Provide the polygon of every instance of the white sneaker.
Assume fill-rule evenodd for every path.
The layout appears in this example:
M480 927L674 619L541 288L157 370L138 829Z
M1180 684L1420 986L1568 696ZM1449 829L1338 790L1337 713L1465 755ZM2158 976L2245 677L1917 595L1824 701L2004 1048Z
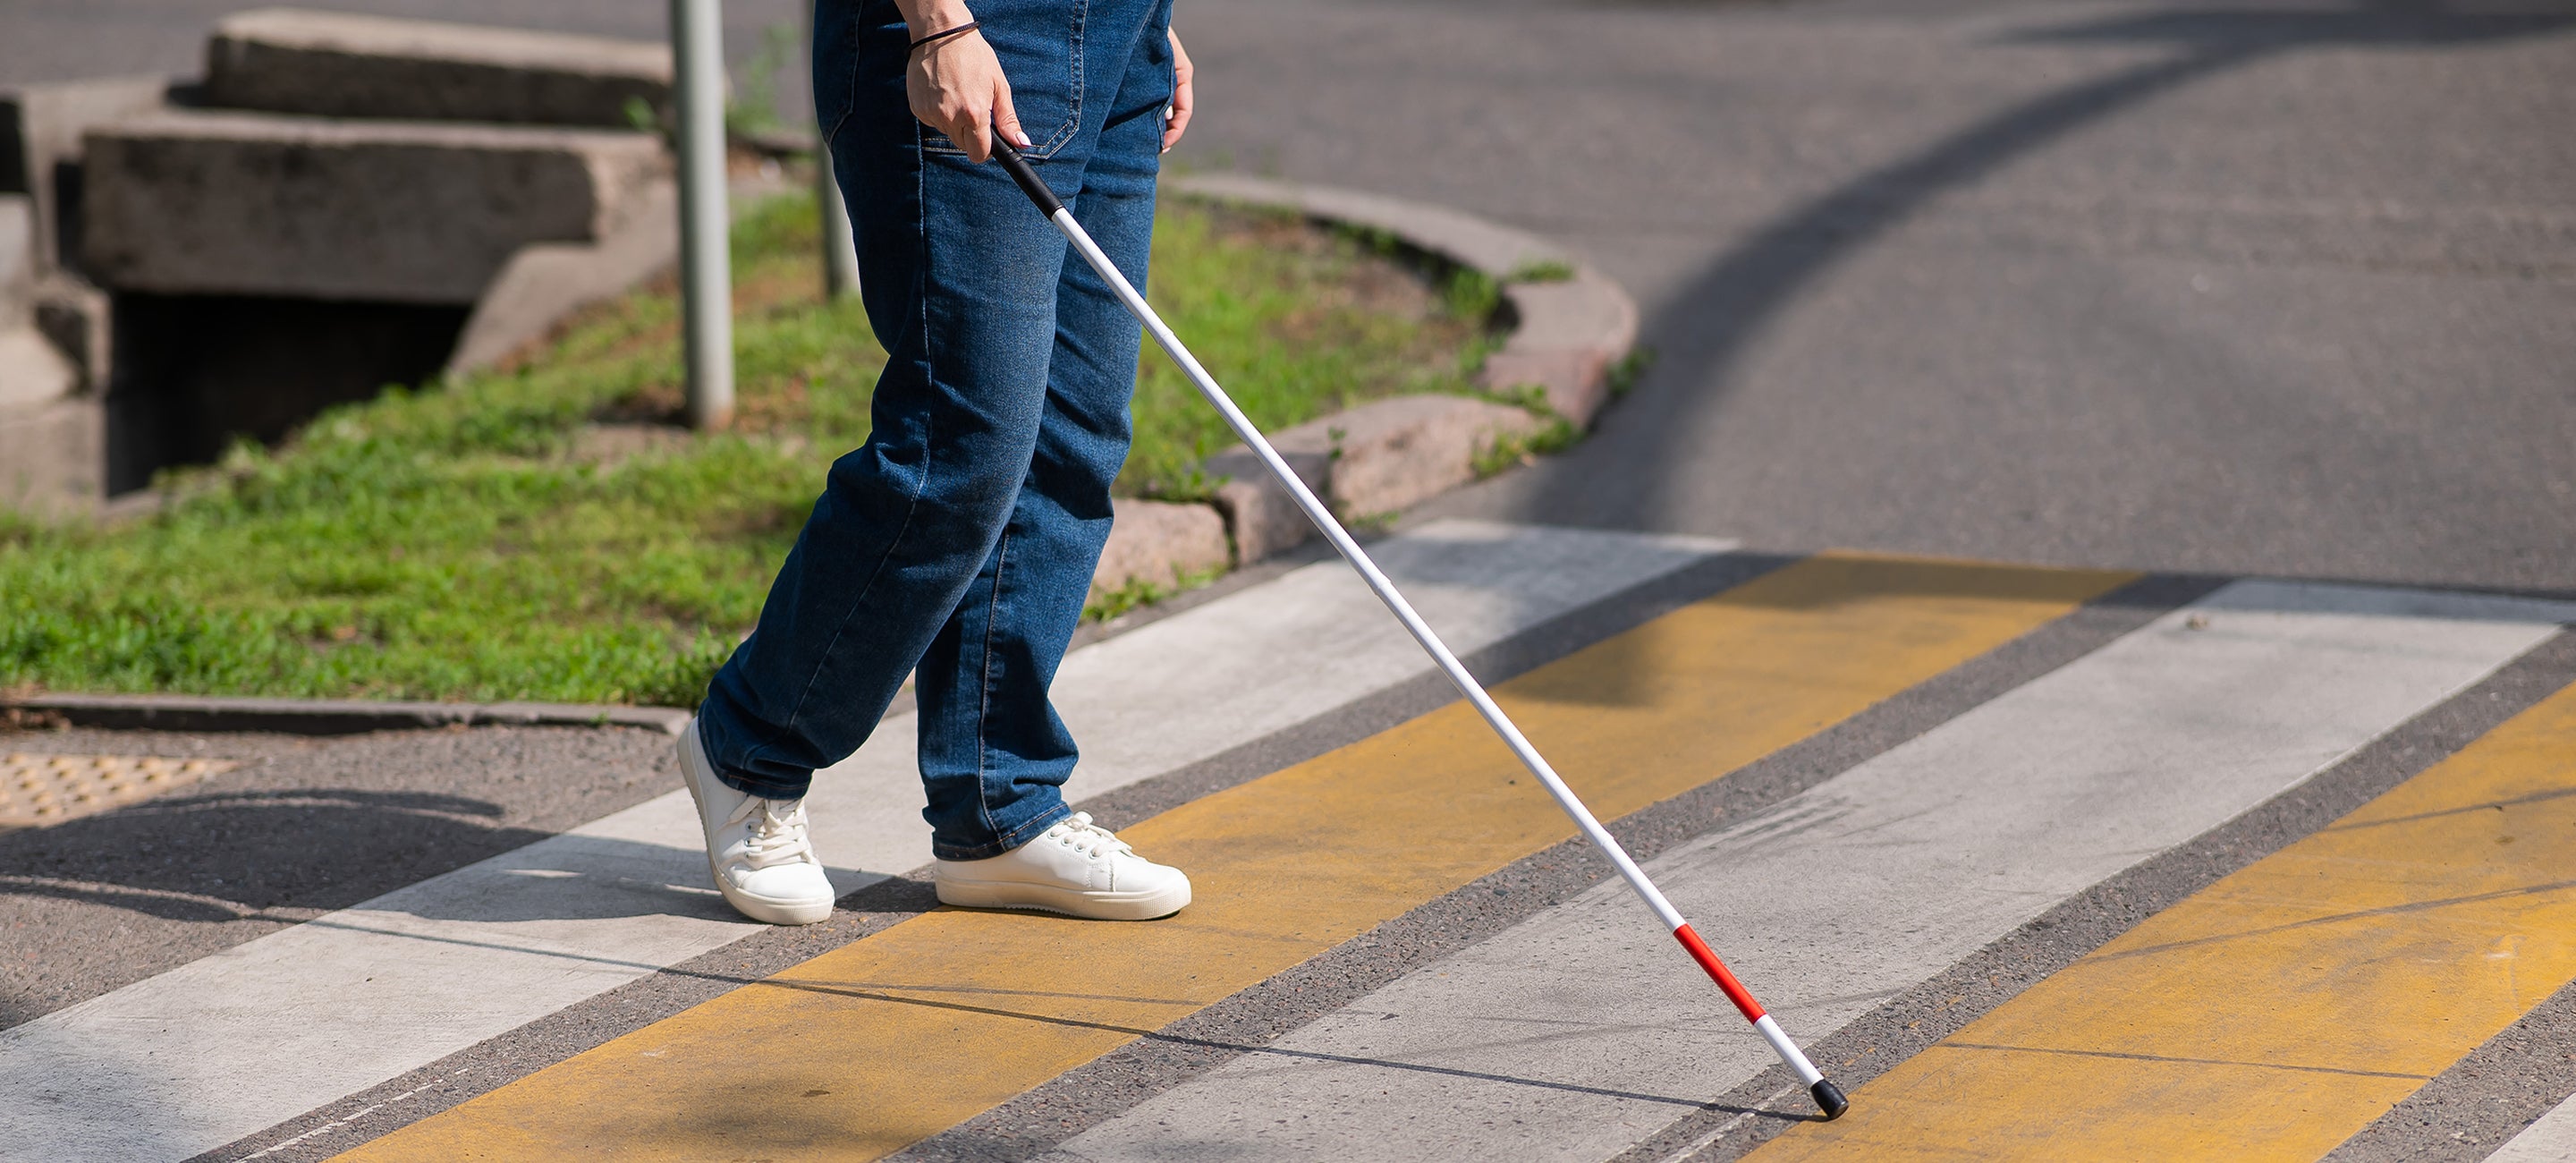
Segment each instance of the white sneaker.
M679 738L679 768L700 814L713 879L726 901L747 917L772 924L803 925L826 920L831 914L836 894L812 849L802 800L782 801L751 796L725 785L716 777L693 720Z
M1019 847L996 857L965 861L935 860L937 898L945 904L967 907L1041 909L1090 919L1145 920L1170 915L1191 903L1191 887L1181 871L1145 860L1108 830L1093 824L1088 813L1076 813Z

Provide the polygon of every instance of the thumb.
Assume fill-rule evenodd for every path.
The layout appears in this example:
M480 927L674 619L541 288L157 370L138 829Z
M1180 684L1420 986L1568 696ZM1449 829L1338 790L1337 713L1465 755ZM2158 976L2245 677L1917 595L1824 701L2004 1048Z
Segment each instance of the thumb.
M1024 132L1015 111L1009 87L1007 82L999 86L993 110L993 129L996 136L1023 150L1031 148L1032 144Z

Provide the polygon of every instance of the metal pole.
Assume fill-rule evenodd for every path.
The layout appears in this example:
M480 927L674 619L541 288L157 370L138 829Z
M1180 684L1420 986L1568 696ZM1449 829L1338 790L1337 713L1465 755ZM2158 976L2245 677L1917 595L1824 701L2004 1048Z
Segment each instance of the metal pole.
M827 299L840 299L858 294L860 277L851 222L828 145L817 147L816 158L818 203L820 208L825 293Z
M680 194L681 270L684 311L687 414L692 427L717 430L730 425L734 404L724 113L725 88L718 0L670 0L678 111L676 128Z

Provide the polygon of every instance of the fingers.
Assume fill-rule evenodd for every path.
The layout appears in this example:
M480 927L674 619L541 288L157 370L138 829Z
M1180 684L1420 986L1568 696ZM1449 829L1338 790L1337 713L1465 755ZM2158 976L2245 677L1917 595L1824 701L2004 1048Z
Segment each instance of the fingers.
M976 164L989 160L996 137L1024 149L1031 146L1013 106L1009 83L991 46L977 33L969 32L919 49L907 70L907 94L916 118L947 135Z
M1176 31L1167 33L1174 56L1175 84L1173 96L1167 110L1161 151L1168 153L1181 139L1192 116L1195 104L1193 79L1194 69Z
M1031 148L1032 143L1023 130L1014 108L1010 90L1006 81L1002 81L997 70L997 87L996 98L992 108L994 130L1002 139L1023 150Z

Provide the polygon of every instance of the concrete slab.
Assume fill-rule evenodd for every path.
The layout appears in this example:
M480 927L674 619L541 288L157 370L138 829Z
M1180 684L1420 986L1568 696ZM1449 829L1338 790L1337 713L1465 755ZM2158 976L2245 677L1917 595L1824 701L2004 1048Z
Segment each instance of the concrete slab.
M210 104L242 109L342 117L628 127L627 103L637 99L659 109L670 101L672 66L669 47L661 43L332 12L269 8L237 13L219 21L207 45L206 99Z
M77 372L63 356L31 326L0 327L0 417L50 404L71 393L78 383ZM14 463L6 458L0 458L0 466Z
M86 137L84 259L96 281L121 290L438 304L472 304L520 249L536 243L596 241L609 235L636 209L667 163L657 137L634 132L393 122L373 123L221 112L164 112L95 129Z
M114 310L107 293L66 270L56 270L37 279L31 291L33 327L73 364L80 377L82 392L103 391L112 366Z
M1751 819L1664 853L1648 869L1793 1035L1817 1040L2100 879L2195 835L2298 782L2558 632L2570 606L2368 589L2239 582ZM1068 1142L1058 1159L1607 1158L1773 1064L1770 1056L1614 880L1315 1023Z
M62 514L85 512L104 497L105 424L103 404L97 397L68 395L77 381L72 368L47 342L28 329L0 331L0 396L23 398L21 403L0 402L0 508L39 513Z
M38 274L78 266L77 243L82 137L93 127L164 107L169 81L159 76L136 76L30 85L0 90L0 193L23 193L32 199L35 222L34 269Z
M0 328L18 327L32 321L36 223L32 200L28 195L0 193Z
M567 833L222 952L0 1033L0 1094L34 1097L0 1105L0 1142L47 1142L58 1160L180 1159L208 1150L759 929L733 917L704 885L704 860L685 793L674 792ZM1320 564L1072 653L1058 679L1058 707L1087 748L1068 795L1085 797L1207 757L1425 673L1429 665L1338 562ZM1381 543L1381 561L1462 651L1471 651L1721 550L1708 540L1451 523ZM895 719L853 759L819 777L811 802L817 845L844 891L923 862L927 838L909 720Z
M451 375L492 366L529 344L544 338L580 308L619 297L678 260L677 190L675 182L657 177L636 199L624 222L606 237L593 242L539 243L524 247L509 259L476 303L445 369Z

